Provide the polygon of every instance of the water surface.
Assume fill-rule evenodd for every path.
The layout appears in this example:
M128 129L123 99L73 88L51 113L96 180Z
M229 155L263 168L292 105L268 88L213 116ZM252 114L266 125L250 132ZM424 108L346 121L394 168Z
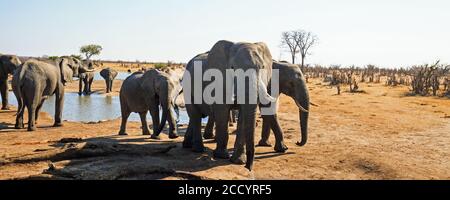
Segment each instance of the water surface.
M117 119L121 117L120 101L118 96L110 96L95 94L88 96L80 96L76 93L65 93L65 98L63 114L63 120L71 121L76 122L94 122ZM54 115L55 105L55 100L54 96L53 96L46 100L43 106L41 111L47 112L52 116ZM189 118L185 110L180 110L179 124L188 124ZM10 104L17 106L17 101L15 96L11 91L9 94ZM129 121L133 121L140 122L139 114L135 113L132 113L129 118ZM148 114L147 121L151 122L150 114ZM204 119L204 123L206 123L208 119Z

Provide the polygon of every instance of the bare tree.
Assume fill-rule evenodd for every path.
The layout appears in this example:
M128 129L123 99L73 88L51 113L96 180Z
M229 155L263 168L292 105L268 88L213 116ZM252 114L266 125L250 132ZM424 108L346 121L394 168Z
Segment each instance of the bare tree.
M318 39L317 36L310 32L308 32L303 30L299 30L294 32L297 33L293 35L297 36L295 38L295 42L299 49L300 54L302 59L302 68L304 67L304 63L307 56L308 55L310 55L310 51L311 47L315 45Z
M296 55L299 53L299 47L296 41L296 39L298 36L298 35L297 31L289 31L287 32L283 32L282 35L282 44L281 42L282 47L287 48L289 51L292 57L292 63L295 64Z
M301 64L302 69L304 66L307 55L310 55L310 49L316 44L317 40L317 36L310 32L309 32L302 30L297 30L295 31L291 31L283 32L282 35L282 47L283 47L288 49L292 57L292 63L295 64L296 56L296 55L300 53L302 61Z

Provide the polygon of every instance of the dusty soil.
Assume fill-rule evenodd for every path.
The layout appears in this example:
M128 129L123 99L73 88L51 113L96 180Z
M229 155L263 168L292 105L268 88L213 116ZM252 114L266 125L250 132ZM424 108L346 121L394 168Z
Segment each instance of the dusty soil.
M365 93L352 94L345 92L339 96L335 95L336 89L327 87L315 79L309 86L311 91L311 100L320 107L313 107L311 111L309 143L304 147L298 147L294 144L299 140L299 125L298 112L294 102L283 95L279 115L287 144L290 148L286 154L274 153L273 148L257 148L255 167L253 172L249 172L242 166L230 164L227 160L216 160L212 158L212 150L216 145L211 141L206 141L207 153L197 154L180 147L182 139L169 140L165 134L162 141L151 140L148 136L141 136L140 123L130 122L128 128L130 136L122 137L117 136L120 120L91 124L68 122L61 128L52 128L52 117L42 112L37 131L31 133L24 130L14 130L14 111L0 111L0 179L238 179L450 179L450 98L418 97L404 96L408 89L404 87L391 88L375 84L360 84ZM93 89L100 93L104 90L103 80L95 83ZM68 86L67 91L77 91L77 82ZM261 131L261 120L258 118L257 140ZM235 136L231 135L229 143L230 151L233 146ZM114 89L116 95L120 87L120 81L116 81ZM187 127L180 127L182 133Z

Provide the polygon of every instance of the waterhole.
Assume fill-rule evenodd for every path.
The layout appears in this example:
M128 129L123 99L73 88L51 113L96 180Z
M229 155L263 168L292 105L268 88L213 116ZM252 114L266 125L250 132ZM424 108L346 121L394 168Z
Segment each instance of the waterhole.
M120 101L118 96L110 96L95 94L88 96L80 96L76 93L65 93L64 107L63 112L63 120L75 122L94 122L112 120L117 119L121 117ZM41 111L46 112L53 116L55 108L55 97L52 96L45 101ZM178 120L178 124L188 124L189 120L188 113L184 110L180 110ZM17 107L17 101L15 95L10 91L9 96L10 104ZM129 116L129 121L140 122L139 114L134 113ZM151 122L151 117L148 113L147 121ZM204 119L203 122L206 123L208 119Z

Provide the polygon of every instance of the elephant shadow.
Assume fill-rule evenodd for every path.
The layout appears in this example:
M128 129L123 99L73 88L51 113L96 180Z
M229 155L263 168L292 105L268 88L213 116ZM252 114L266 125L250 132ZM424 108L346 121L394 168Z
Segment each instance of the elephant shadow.
M1 122L0 125L0 130L11 129L13 129L15 125L15 124L3 122Z
M196 173L217 167L232 164L227 160L217 160L212 158L212 150L207 148L205 153L194 153L189 149L182 149L181 140L172 141L168 140L160 141L153 140L146 137L132 137L109 136L86 139L76 139L61 141L50 145L51 149L46 149L40 150L39 156L23 157L14 161L14 163L26 163L49 162L49 168L44 170L43 174L26 179L46 179L93 180L143 180L166 179L203 180L210 179L196 174Z

